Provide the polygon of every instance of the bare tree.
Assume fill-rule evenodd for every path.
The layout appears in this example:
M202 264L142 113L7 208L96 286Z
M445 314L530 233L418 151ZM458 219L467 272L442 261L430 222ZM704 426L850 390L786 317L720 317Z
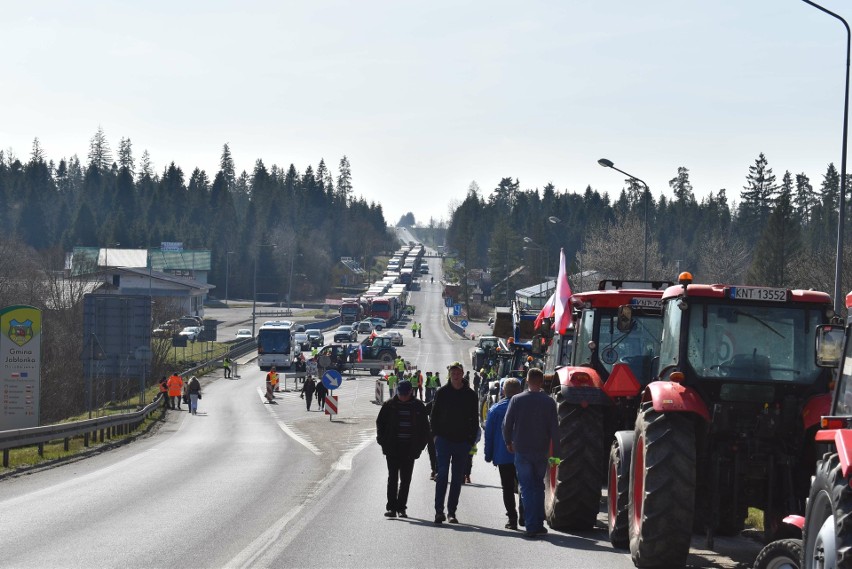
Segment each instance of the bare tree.
M629 215L610 224L591 229L585 239L582 271L593 270L600 272L602 278L633 279L641 279L643 275L644 251L643 232L645 228L643 221L637 217ZM649 279L669 279L674 270L672 266L664 264L660 255L658 242L649 235L647 252L648 264L647 275Z
M701 240L704 244L699 256L699 272L694 275L696 282L711 283L722 283L733 284L742 282L749 264L750 252L747 246L735 238L718 235L713 235Z

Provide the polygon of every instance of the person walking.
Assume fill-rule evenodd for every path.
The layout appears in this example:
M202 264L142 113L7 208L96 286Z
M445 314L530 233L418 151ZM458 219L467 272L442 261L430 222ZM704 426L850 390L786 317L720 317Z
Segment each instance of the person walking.
M402 357L398 355L394 362L393 366L397 376L398 381L403 379L403 375L406 369L405 361Z
M325 384L320 380L316 382L315 393L319 410L324 410L325 400L326 396L329 392L329 391Z
M388 387L389 393L389 397L392 398L396 395L396 387L400 381L400 377L396 374L392 373L387 376Z
M300 397L306 400L307 411L310 411L313 398L316 387L313 377L307 377L302 387L301 393Z
M197 415L198 401L201 398L201 392L200 383L196 376L192 376L189 380L187 390L189 397L189 409L192 415Z
M385 517L396 517L407 518L407 503L414 464L426 446L429 431L427 414L423 403L413 397L411 381L404 380L399 383L396 396L382 404L376 420L377 440L386 458L388 471L387 492L387 499Z
M520 517L515 502L515 495L517 491L517 477L514 462L514 454L507 449L502 431L503 422L511 398L521 392L520 382L514 378L508 378L503 385L504 398L490 408L486 419L484 441L484 458L486 462L493 463L498 469L500 477L504 504L508 521L504 527L508 529L517 530L519 525L524 526L524 519L522 501L520 505Z
M548 532L543 524L544 516L544 477L547 471L548 459L552 443L555 449L559 444L557 408L554 400L542 391L544 375L541 369L533 367L527 372L526 383L529 390L512 397L509 402L502 428L507 450L515 455L514 459L525 515L526 529L525 536L533 539Z
M181 405L183 383L184 383L181 377L177 372L174 372L169 378L167 382L168 394L171 401L171 409L181 410Z
M413 321L411 325L412 337L413 338L415 338L417 334L417 322L415 321Z
M416 382L416 395L418 399L423 400L423 396L424 380L423 374L421 370L416 370L414 373L414 378Z
M422 322L418 323L417 324L417 329L418 339L421 339L422 337Z
M433 400L436 392L440 385L440 381L438 371L433 376L432 372L427 372L426 379L426 401L428 402Z
M279 383L280 379L275 366L272 366L267 374L267 380L271 387L273 392L280 392Z
M435 481L437 473L437 460L434 441L434 436L431 427L431 418L429 419L429 434L427 444L427 448L431 469L430 480ZM433 400L430 400L424 405L427 413L427 417L430 417L433 405Z
M273 392L274 391L272 382L273 376L277 377L277 373L275 371L276 367L272 366L266 376L266 392L265 397L269 403L273 403L275 399Z
M446 520L452 523L459 523L456 515L467 458L477 438L479 431L476 394L463 382L464 374L463 364L454 361L448 368L450 379L448 383L436 391L431 414L431 424L434 435L438 470L436 478L435 503L436 516L434 522L439 524ZM444 502L446 496L447 515L444 514ZM452 479L448 479L452 468ZM449 495L446 494L449 481Z
M159 383L159 391L162 397L164 410L170 409L170 402L168 394L168 380L166 376L163 376Z
M231 360L229 356L225 356L223 360L223 368L224 378L231 379Z

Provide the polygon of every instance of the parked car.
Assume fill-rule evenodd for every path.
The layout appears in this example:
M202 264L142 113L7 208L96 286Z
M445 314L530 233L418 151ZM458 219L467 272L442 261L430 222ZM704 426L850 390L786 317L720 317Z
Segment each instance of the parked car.
M385 319L377 317L373 317L369 319L369 320L376 331L380 331L387 327L387 323Z
M250 329L238 329L238 330L234 336L238 339L245 339L252 338L252 333Z
M294 324L293 327L293 332L306 332L306 328L305 325L301 324Z
M429 273L429 269L428 265L425 265L425 264L421 266L420 271L421 274L427 274Z
M201 317L185 315L181 317L178 321L180 325L185 327L196 326L203 326L203 322Z
M393 330L388 330L381 335L384 337L389 337L393 346L403 346L404 344L403 335L399 331Z
M181 336L186 337L188 341L195 342L201 333L202 329L200 326L187 326L178 334Z
M152 331L152 336L157 337L165 338L169 338L178 333L183 328L176 320L172 320L159 325L159 326Z
M353 325L356 329L358 333L364 333L369 334L373 332L374 328L372 323L368 320L364 320L357 323L357 326Z
M310 350L310 340L306 332L296 332L293 337L294 347L301 351Z
M344 343L349 342L357 342L357 332L352 325L344 325L337 328L334 333L333 340L336 343L340 342Z
M323 343L323 335L321 331L317 329L307 329L306 333L310 341L310 347L321 347Z

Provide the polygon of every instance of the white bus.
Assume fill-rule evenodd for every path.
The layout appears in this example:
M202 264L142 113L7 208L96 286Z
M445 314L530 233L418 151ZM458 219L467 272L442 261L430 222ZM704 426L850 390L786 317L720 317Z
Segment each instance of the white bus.
M294 355L292 336L292 323L288 321L268 322L259 328L257 335L258 365L261 370L267 370L274 365L278 370L290 369Z

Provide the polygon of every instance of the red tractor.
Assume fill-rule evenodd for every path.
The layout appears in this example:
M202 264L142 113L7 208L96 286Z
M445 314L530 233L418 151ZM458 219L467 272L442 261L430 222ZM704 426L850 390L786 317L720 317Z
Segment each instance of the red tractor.
M573 339L555 338L548 352L548 371L555 368L551 390L557 403L559 418L559 448L553 452L562 462L550 467L546 479L546 516L550 527L561 530L583 530L593 528L600 508L601 491L605 478L608 451L616 432L633 426L638 408L638 395L651 378L652 361L658 354L661 330L660 300L664 289L673 283L668 282L620 281L609 280L600 282L598 290L574 294L572 315ZM610 537L616 545L627 539L625 528L610 528ZM623 306L630 307L631 319L619 321L619 309ZM561 353L568 349L572 352L567 358ZM571 364L559 366L567 360Z
M628 521L631 557L637 568L682 565L687 558L693 531L705 531L711 548L714 534L734 535L743 528L748 506L763 509L766 538L782 537L792 528L782 522L787 513L803 514L817 453L814 437L821 417L829 412L831 372L815 365L815 336L818 325L828 323L833 314L830 296L821 292L772 288L693 284L690 273L681 273L678 284L663 293L662 340L653 381L642 391L634 431L618 433L613 451L618 463L611 469L610 511Z

